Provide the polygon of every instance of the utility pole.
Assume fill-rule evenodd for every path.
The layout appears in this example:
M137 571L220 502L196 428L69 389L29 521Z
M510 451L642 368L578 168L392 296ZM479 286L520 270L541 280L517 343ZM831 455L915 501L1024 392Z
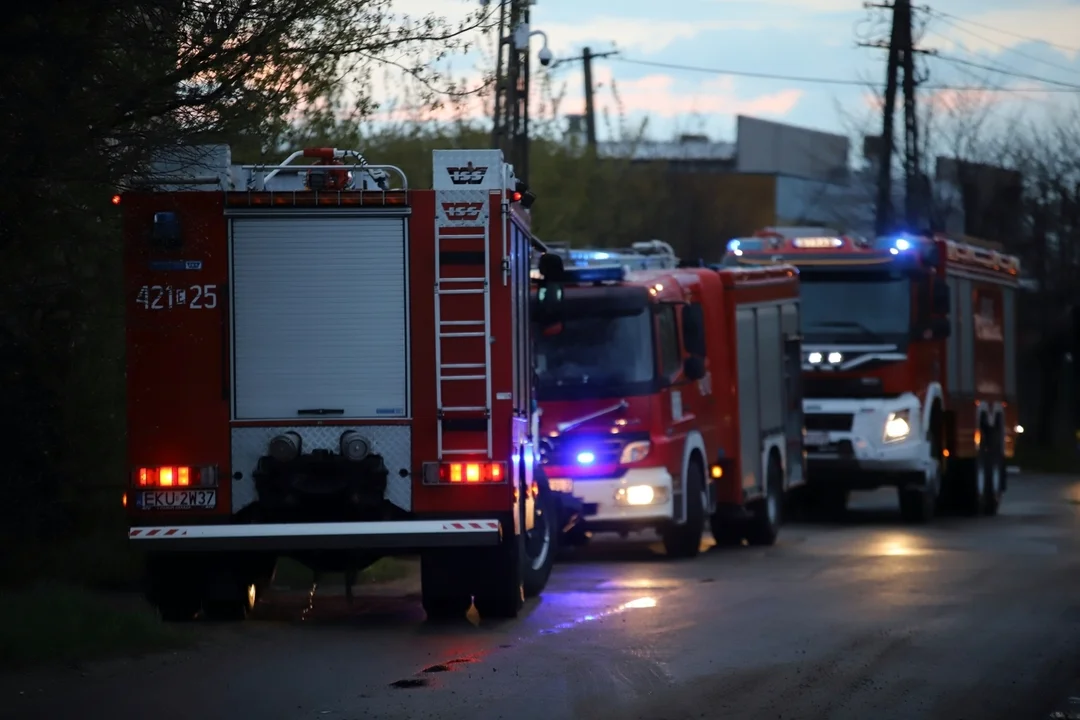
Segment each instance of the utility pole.
M920 81L916 76L914 57L916 53L930 53L914 47L912 30L913 20L910 0L895 0L891 3L864 3L864 7L892 10L892 22L889 42L860 43L861 46L888 50L885 93L883 104L882 140L879 159L876 207L876 230L879 235L897 230L892 200L892 162L895 150L895 134L894 121L899 72L903 72L902 90L904 105L904 150L905 200L904 226L913 230L921 226L925 208L919 148L916 88Z
M594 87L592 75L592 62L593 56L589 47L585 47L582 54L585 103L587 147L595 151L597 143L594 97Z
M592 60L604 58L616 55L618 51L610 51L602 53L593 53L589 47L585 47L580 56L560 60L559 64L579 61L583 62L585 112L586 120L586 130L587 146L591 151L595 151L597 146L596 120L594 91L595 91L592 74Z
M504 0L500 6L499 45L496 70L495 114L492 143L494 147L503 151L505 159L514 166L516 177L527 183L529 149L528 138L529 56L528 47L516 48L513 36L515 30L520 24L529 22L529 0Z

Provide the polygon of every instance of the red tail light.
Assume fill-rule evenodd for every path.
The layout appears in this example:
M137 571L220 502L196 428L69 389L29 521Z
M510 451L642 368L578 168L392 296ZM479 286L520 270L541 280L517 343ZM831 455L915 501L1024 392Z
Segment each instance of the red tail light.
M215 466L154 466L136 468L133 474L133 484L138 487L153 488L208 487L217 486L218 482L217 470Z
M507 479L507 468L506 463L485 461L461 462L427 463L424 466L424 484L481 484L504 483Z

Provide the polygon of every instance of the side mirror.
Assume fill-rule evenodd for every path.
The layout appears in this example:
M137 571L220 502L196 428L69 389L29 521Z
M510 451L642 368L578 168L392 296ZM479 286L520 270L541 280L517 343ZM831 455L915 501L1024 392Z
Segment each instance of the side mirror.
M543 253L539 259L538 264L538 269L543 279L548 281L557 282L561 282L564 278L565 269L562 257L553 253Z
M539 258L538 269L542 277L538 287L537 304L537 320L545 329L545 334L552 334L546 331L555 326L559 326L553 334L561 332L563 289L562 282L565 270L562 258L552 253L545 253Z
M705 330L703 310L700 304L691 304L683 307L682 316L682 328L683 344L688 353L692 356L706 356Z
M938 316L948 316L951 312L951 293L949 285L945 281L939 280L935 280L932 286L932 291L931 304L932 314Z
M705 377L706 373L704 358L698 355L691 355L684 360L684 373L689 380L694 381L698 381Z

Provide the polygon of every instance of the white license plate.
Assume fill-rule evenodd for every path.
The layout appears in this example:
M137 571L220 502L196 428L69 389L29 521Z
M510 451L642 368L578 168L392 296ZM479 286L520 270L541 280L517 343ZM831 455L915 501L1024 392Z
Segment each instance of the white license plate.
M216 490L193 489L191 490L178 490L146 491L137 495L137 508L144 510L188 510L199 509L204 510L216 508Z
M549 487L552 491L557 492L572 494L574 482L572 479L549 479L548 481Z
M829 437L827 432L815 431L817 432L807 432L804 437L804 445L811 446L821 446L829 444Z

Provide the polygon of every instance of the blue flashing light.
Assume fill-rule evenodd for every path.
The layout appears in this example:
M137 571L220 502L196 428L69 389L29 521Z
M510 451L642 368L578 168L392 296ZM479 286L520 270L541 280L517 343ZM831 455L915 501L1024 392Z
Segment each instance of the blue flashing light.
M893 255L897 255L914 249L917 244L917 240L907 233L898 233L898 234L879 237L876 242L876 248L880 250L886 250Z
M577 462L582 465L589 465L595 462L595 454L590 451L584 451L578 453L576 457Z
M625 278L625 269L620 265L604 265L587 267L565 268L565 275L568 282L586 283L595 282L622 282Z
M587 250L571 250L569 252L571 259L588 261L593 260L611 260L611 254L605 251Z
M749 238L739 238L730 240L727 244L726 249L727 252L737 256L741 255L746 251L759 251L763 249L761 240Z

